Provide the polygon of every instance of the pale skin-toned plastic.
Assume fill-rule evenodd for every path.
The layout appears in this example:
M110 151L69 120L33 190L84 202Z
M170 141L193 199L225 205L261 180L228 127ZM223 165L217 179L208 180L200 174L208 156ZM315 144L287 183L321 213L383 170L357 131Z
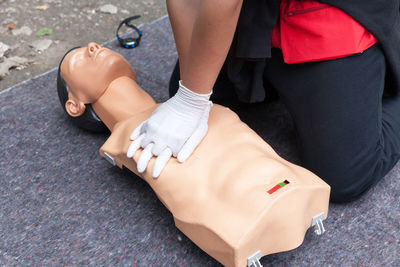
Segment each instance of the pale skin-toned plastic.
M83 113L81 106L90 103L97 114L112 133L100 150L100 154L104 157L106 153L113 158L117 166L126 167L145 180L152 188L158 197L172 214L177 227L204 251L226 266L246 266L248 257L260 250L262 255L291 250L302 244L306 230L311 226L313 217L323 212L326 219L328 212L330 188L325 182L308 170L284 160L259 136L244 123L228 108L215 104L212 108L209 119L209 129L206 136L185 163L179 163L175 158L171 158L157 179L152 178L152 169L155 159L151 160L145 172L138 173L136 166L142 148L138 150L133 158L127 158L126 153L131 142L129 138L131 133L140 123L148 118L157 105L153 99L139 87L136 81L136 74L126 60L119 54L90 42L89 46L74 50L65 57L61 65L61 72L68 86L70 100L75 103L66 104L67 113L77 116ZM286 180L290 183L271 194L267 191ZM89 82L85 83L81 80L92 81L100 78L103 84L91 87Z

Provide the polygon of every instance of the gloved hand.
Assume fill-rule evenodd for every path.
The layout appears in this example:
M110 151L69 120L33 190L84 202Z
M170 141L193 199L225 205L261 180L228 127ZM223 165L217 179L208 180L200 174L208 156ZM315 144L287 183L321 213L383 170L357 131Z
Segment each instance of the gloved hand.
M146 169L148 163L153 156L157 156L152 172L153 178L157 178L172 155L177 157L178 161L182 163L189 157L206 134L208 129L208 119L210 110L212 103L209 99L212 93L206 94L198 94L190 90L182 85L181 81L179 81L179 88L176 94L157 108L146 121L142 122L133 132L129 138L133 141L128 149L127 157L132 158L139 147L144 148L139 158L137 165L138 172L141 173Z

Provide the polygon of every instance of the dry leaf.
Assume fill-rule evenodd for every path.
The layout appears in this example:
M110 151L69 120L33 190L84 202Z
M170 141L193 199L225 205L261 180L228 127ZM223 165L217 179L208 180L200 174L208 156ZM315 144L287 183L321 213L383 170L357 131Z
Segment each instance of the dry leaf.
M15 56L9 58L5 57L3 62L1 63L0 64L0 80L1 80L8 74L9 74L10 69L15 68L18 70L25 68L30 62L27 58L17 57L19 56Z
M14 24L9 24L8 27L9 30L12 30L16 28L16 25Z
M49 6L47 5L44 5L40 6L36 6L35 9L40 10L45 10L49 8Z

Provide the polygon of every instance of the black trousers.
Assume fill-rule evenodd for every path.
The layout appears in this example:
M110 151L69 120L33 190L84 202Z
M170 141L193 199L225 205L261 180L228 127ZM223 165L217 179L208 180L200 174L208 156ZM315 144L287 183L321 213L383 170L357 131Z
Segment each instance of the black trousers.
M331 202L348 202L356 199L373 186L385 175L390 171L400 158L400 95L384 96L384 91L386 68L385 58L378 43L362 53L339 59L334 60L297 64L284 64L280 49L273 49L271 58L267 60L264 76L265 81L273 86L282 101L287 107L293 119L297 134L297 143L303 166L316 174L331 186ZM238 101L233 89L227 81L224 70L222 70L215 87L212 101L226 105L236 105ZM172 74L170 85L170 95L176 93L179 77L179 65Z

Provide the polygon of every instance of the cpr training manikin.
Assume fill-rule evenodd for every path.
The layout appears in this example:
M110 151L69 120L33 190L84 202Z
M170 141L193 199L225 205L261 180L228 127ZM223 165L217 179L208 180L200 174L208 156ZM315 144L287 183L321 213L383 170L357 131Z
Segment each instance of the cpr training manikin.
M151 159L146 170L142 174L136 170L137 161L142 150L138 150L132 158L127 157L128 148L131 143L130 136L134 129L151 115L157 104L137 83L136 74L126 59L116 52L91 42L88 46L75 49L66 54L60 65L59 76L68 91L68 99L65 103L65 109L70 116L77 117L82 116L88 103L111 132L110 136L100 149L100 154L113 164L121 168L124 166L146 181L167 209L172 213L176 226L199 247L225 266L261 266L259 259L264 255L293 249L301 245L308 227L314 226L316 234L321 234L325 231L322 221L327 217L330 192L330 186L311 172L280 157L266 142L244 123L239 118L232 110L214 103L210 112L208 133L185 163L179 163L175 157L171 158L157 179L152 178L152 169L155 159Z

